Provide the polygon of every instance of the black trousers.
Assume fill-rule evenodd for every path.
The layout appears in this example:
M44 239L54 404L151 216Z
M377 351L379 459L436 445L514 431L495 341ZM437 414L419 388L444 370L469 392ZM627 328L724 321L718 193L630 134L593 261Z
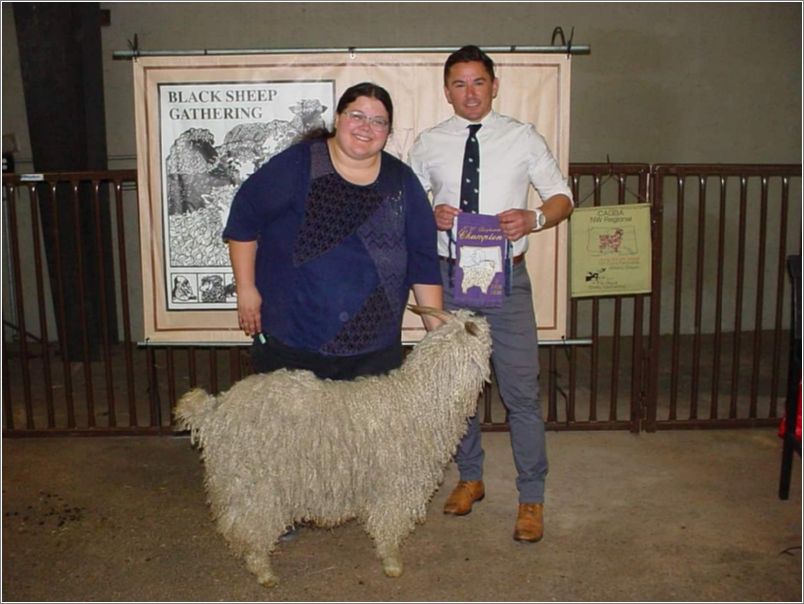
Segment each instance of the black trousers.
M273 337L263 333L261 337L256 335L250 350L252 366L255 373L266 373L284 368L310 370L321 379L348 380L365 375L381 375L401 366L403 359L403 351L401 342L385 349L360 355L348 356L330 356L290 347Z

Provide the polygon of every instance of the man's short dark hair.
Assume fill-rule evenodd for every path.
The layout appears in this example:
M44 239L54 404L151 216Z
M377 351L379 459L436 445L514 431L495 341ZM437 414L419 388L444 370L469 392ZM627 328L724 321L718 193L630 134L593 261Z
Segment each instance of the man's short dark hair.
M446 86L450 68L457 63L478 61L482 62L492 80L494 80L494 63L492 59L478 47L474 45L467 45L454 52L447 58L444 68L444 81Z

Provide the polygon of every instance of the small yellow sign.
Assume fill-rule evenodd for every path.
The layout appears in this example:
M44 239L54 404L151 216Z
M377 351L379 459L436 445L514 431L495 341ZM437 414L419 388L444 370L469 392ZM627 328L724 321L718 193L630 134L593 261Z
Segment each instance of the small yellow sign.
M624 295L649 293L651 289L651 269L652 253L649 203L600 206L575 209L570 220L570 253L571 297Z

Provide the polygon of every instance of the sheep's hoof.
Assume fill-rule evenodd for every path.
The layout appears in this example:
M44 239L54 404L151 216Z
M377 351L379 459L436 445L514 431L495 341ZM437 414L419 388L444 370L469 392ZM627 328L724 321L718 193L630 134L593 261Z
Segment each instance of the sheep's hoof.
M399 577L403 574L403 569L401 561L397 560L383 560L383 569L386 576L391 577Z
M269 588L278 585L279 581L278 577L274 574L268 558L255 554L246 554L245 559L247 569L256 576L259 583L263 586Z
M263 587L270 588L277 586L279 583L279 579L274 575L263 575L265 576L258 577L258 581Z

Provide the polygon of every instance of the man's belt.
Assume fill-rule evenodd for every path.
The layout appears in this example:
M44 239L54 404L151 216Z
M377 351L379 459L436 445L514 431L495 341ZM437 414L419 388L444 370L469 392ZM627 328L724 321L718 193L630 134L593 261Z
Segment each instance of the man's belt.
M512 265L517 265L521 263L524 259L524 253L521 253L513 258ZM450 264L455 264L456 259L443 256L439 256L440 259Z

